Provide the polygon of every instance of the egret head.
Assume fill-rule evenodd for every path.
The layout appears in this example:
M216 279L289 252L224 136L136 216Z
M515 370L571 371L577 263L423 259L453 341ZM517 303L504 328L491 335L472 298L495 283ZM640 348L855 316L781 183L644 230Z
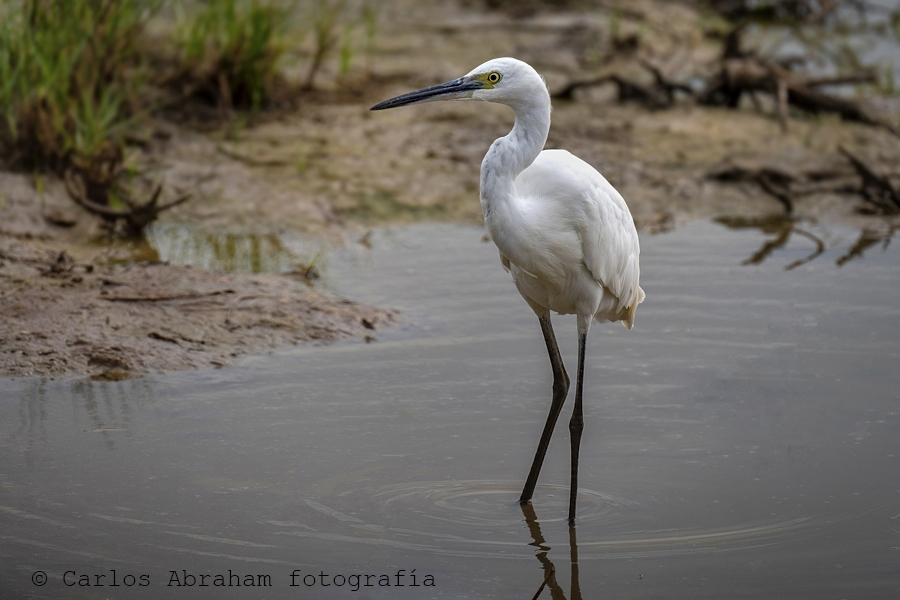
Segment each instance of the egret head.
M370 110L381 110L431 101L469 99L496 102L508 105L515 109L518 104L545 98L549 104L549 95L543 79L529 64L513 58L497 58L480 65L463 77L441 84L408 93L382 102L373 106Z

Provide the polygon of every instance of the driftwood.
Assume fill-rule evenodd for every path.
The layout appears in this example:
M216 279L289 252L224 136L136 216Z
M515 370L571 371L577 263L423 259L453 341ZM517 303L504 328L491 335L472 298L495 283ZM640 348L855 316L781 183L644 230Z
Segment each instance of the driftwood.
M638 102L654 109L671 107L675 102L677 92L699 104L737 108L744 96L748 96L759 111L764 110L759 97L766 94L772 97L776 116L783 130L787 129L790 107L812 114L827 113L838 114L842 119L885 129L900 137L900 127L878 117L857 100L828 93L824 88L835 86L878 83L878 76L872 69L814 78L792 70L809 62L809 56L766 57L742 48L742 37L748 26L761 17L799 25L820 24L836 15L839 0L787 0L759 3L742 0L712 0L712 7L735 22L727 33L709 33L722 40L722 50L717 62L703 67L703 84L694 87L670 77L660 68L641 55L640 48L634 50L632 58L653 75L653 82L638 82L620 73L609 73L598 77L574 80L552 95L558 98L571 98L576 90L600 85L613 84L617 87L619 102ZM614 44L610 55L621 54Z
M707 178L725 182L753 182L759 185L764 191L778 200L784 207L787 214L793 214L793 198L797 195L792 187L805 178L802 174L772 167L753 168L739 165L728 162L723 165L719 165L707 173Z
M183 203L191 197L188 193L173 200L159 205L162 188L161 184L157 185L149 199L143 203L138 203L126 195L122 198L129 210L118 210L95 202L88 198L85 182L81 176L76 174L71 170L67 170L64 179L66 188L71 198L80 206L89 212L103 218L113 229L119 221L124 222L127 234L131 236L138 235L143 229L157 218L160 213Z
M669 78L656 66L644 59L638 59L641 65L653 75L654 80L652 85L648 85L627 79L617 74L611 74L595 78L573 81L551 95L555 98L564 99L571 99L575 91L579 89L598 86L611 83L616 85L618 91L617 98L619 102L637 102L654 109L668 108L675 103L675 93L680 92L692 97L694 92L691 87L686 84L675 81Z
M720 70L708 79L706 86L694 96L698 104L737 107L743 94L747 94L759 109L757 93L771 94L775 102L777 116L783 130L787 128L789 105L810 113L836 113L843 119L885 129L900 137L900 129L872 115L862 104L849 98L829 94L821 91L822 87L853 84L877 83L877 75L871 70L833 76L811 77L791 71L793 66L807 62L807 57L797 56L775 59L766 58L742 49L741 36L754 18L751 14L755 10L776 11L770 16L796 24L818 24L834 14L840 3L836 0L821 0L814 2L795 0L759 4L749 3L744 0L714 0L713 7L728 16L739 20L724 38Z
M900 195L888 177L880 175L867 165L859 158L841 146L839 150L851 163L858 173L862 181L860 193L866 200L885 213L892 214L900 213Z
M666 76L658 66L645 59L639 59L640 64L646 69L652 73L656 87L664 92L669 104L674 104L675 98L675 92L680 92L692 96L694 92L689 85L672 80Z
M784 129L787 125L787 109L789 105L811 113L829 112L839 114L843 119L883 128L900 137L900 129L872 115L859 103L851 99L828 94L817 89L826 86L877 82L874 73L857 73L817 78L803 77L778 64L759 57L726 58L720 72L708 81L706 88L697 94L696 99L700 104L737 107L742 94L760 92L770 94L775 98L779 121Z
M574 80L561 89L552 94L553 98L566 99L571 99L576 90L585 88L594 87L611 83L616 85L618 91L617 98L620 103L635 101L653 108L662 108L669 105L665 96L653 88L636 82L630 81L616 74L611 74L602 77L580 80Z
M762 189L781 202L784 206L787 214L793 214L793 197L788 187L781 184L763 175L757 175L756 180Z
M755 167L743 165L729 161L715 167L706 173L706 178L724 182L755 182L762 190L782 203L788 216L793 213L794 200L799 197L825 193L849 194L859 196L868 203L870 210L882 214L900 214L900 192L887 175L880 174L863 160L843 147L838 149L854 170L828 169L817 168L800 171L770 166Z
M776 104L776 115L783 129L787 129L789 105L809 113L836 113L843 119L885 129L900 137L899 128L870 114L860 103L849 98L836 96L820 91L822 87L877 82L876 74L868 72L813 78L797 75L781 64L753 56L742 55L730 45L725 46L725 55L741 55L724 59L720 71L710 78L703 89L696 91L686 84L674 80L665 75L660 68L645 60L639 58L640 64L653 75L653 83L649 85L628 79L618 74L610 74L599 77L572 81L552 95L556 98L571 99L575 90L613 83L617 86L619 102L637 102L656 109L667 108L675 103L677 91L701 105L716 105L736 108L745 93L751 98L758 110L762 110L757 94L771 94Z

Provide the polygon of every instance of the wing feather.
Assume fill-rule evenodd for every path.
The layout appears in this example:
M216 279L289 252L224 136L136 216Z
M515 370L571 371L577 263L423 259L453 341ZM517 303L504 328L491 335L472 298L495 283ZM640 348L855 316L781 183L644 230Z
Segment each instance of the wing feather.
M633 320L634 308L645 298L639 284L640 274L639 260L640 250L638 237L631 214L622 196L601 174L588 164L565 150L545 150L523 174L522 186L545 197L554 197L563 201L569 219L580 240L584 265L594 278L617 298L616 312L621 314L627 328Z

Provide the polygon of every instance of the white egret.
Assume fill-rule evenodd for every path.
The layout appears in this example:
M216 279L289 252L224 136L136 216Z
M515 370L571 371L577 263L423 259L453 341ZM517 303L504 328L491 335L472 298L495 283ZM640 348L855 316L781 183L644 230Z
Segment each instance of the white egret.
M543 150L549 131L552 103L544 80L530 65L512 58L498 58L484 63L461 78L389 99L372 107L373 111L438 100L468 99L495 102L510 106L516 115L511 133L494 141L481 162L480 195L485 224L500 253L501 264L510 273L519 292L538 317L549 354L554 378L550 411L519 502L530 502L552 434L568 392L569 382L551 325L550 312L577 315L578 363L574 412L569 424L571 439L571 478L568 520L574 524L578 481L578 457L583 428L582 394L586 340L592 321L620 321L631 330L638 304L646 297L639 285L639 243L632 217L623 197L592 166L564 150Z

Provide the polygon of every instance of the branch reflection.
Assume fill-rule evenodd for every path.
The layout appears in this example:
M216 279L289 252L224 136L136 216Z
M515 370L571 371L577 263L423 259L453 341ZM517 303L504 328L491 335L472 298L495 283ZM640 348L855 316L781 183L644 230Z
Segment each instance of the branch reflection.
M743 265L764 263L776 250L785 248L794 234L807 238L815 245L815 249L808 255L785 266L785 270L792 270L813 260L825 252L827 245L820 237L798 226L799 221L783 214L761 217L719 217L714 220L730 229L758 229L765 234L773 236L765 241L759 249L741 263ZM888 246L894 233L900 226L890 225L881 229L867 228L861 230L859 238L848 251L836 260L836 265L840 267L850 260L856 258L861 258L867 249L881 243L884 250Z
M861 258L866 250L871 247L881 243L883 251L887 249L894 233L900 226L894 225L889 228L886 232L867 228L860 231L859 237L853 246L843 255L837 259L836 264L841 267L847 262L855 258Z

